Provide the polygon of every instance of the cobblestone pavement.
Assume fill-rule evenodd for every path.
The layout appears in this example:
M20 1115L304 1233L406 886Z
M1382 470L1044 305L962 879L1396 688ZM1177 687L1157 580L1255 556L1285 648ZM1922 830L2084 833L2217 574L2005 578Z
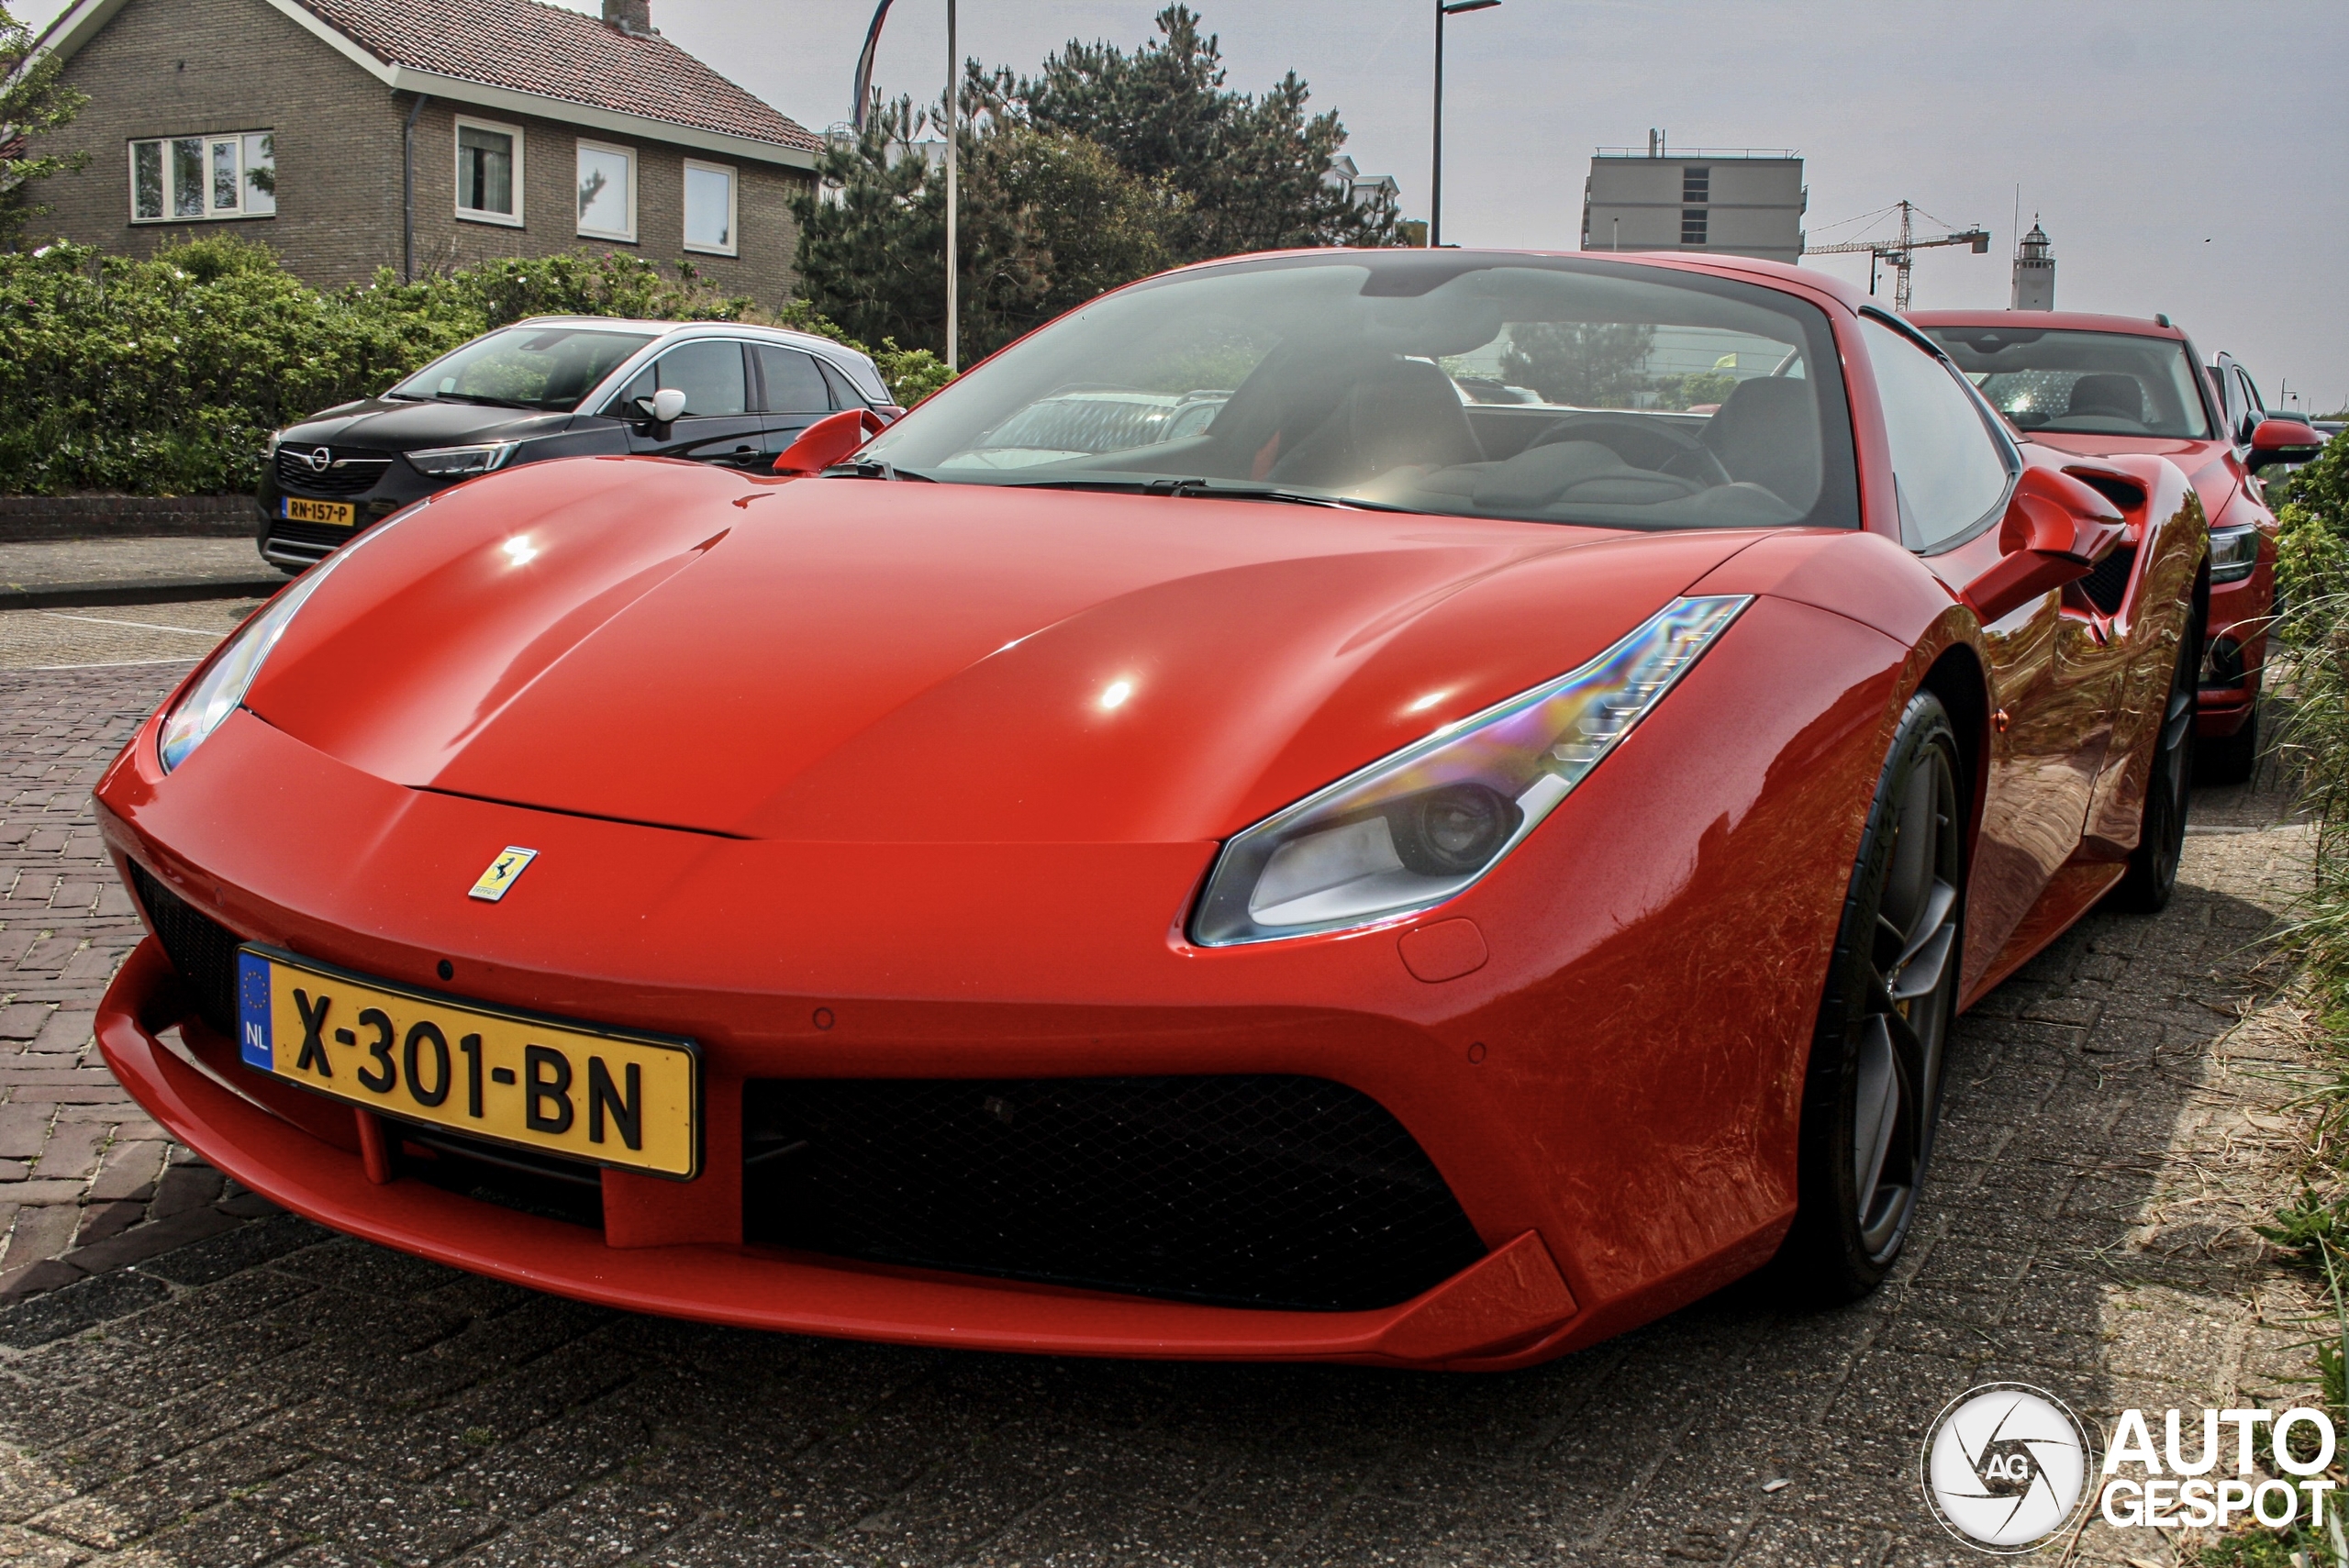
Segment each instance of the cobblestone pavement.
M261 558L253 538L161 537L0 541L0 586L38 587L57 584L119 583L154 579L243 581L278 577L277 570Z
M220 1231L0 1307L0 1562L162 1565L417 1563L1023 1565L1112 1563L1823 1564L1972 1561L1932 1524L1917 1495L1918 1441L1935 1411L1971 1385L2009 1377L2050 1387L2098 1423L2121 1408L2288 1400L2306 1373L2305 1293L2249 1232L2288 1180L2300 1145L2281 1108L2310 1068L2303 1029L2251 944L2273 917L2306 840L2269 795L2235 791L2203 800L2176 902L2158 918L2096 914L1965 1018L1956 1033L1942 1153L1911 1252L1879 1295L1835 1313L1792 1313L1750 1284L1567 1361L1514 1375L1451 1378L1330 1368L1163 1365L930 1352L751 1334L606 1312L472 1278L328 1233L231 1192L173 1200ZM168 1169L153 1129L122 1105L87 1044L88 1002L135 933L97 862L81 792L169 672L137 668L28 676L0 689L10 791L5 818L6 1126L48 1131L18 1184L74 1186L80 1224L203 1177ZM2175 1544L2095 1525L2073 1546L2073 1562L2179 1562Z

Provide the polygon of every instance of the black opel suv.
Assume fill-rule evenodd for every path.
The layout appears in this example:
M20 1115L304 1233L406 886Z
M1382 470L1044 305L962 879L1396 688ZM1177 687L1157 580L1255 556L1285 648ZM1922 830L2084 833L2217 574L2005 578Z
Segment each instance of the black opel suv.
M429 364L381 395L323 411L273 436L260 490L258 537L262 557L289 574L301 572L375 522L437 489L493 470L555 457L635 453L677 457L763 470L812 422L838 410L867 407L892 420L900 413L871 360L852 350L814 335L737 324L655 322L598 317L537 317L486 334Z

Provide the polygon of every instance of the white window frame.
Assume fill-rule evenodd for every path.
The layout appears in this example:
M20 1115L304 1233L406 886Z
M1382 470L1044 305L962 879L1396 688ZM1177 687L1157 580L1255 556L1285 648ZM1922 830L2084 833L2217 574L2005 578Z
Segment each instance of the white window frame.
M525 133L521 126L460 115L452 117L452 207L457 220L515 228L525 228ZM511 215L455 205L462 191L462 129L470 128L509 136L512 139L512 189L514 211Z
M729 204L727 228L730 243L723 248L694 243L685 237L687 196L685 178L681 173L680 195L681 247L688 251L733 257L740 254L740 174L738 166L685 157L682 161L685 172L696 169L727 174Z
M249 173L244 153L245 141L252 136L273 136L273 127L250 129L133 138L126 140L129 221L134 225L161 225L274 217L274 208L265 213L248 211ZM205 212L194 215L178 215L172 212L172 143L192 139L204 144ZM149 145L160 148L164 212L157 217L142 217L138 210L138 153L140 147ZM233 208L216 208L211 202L213 147L224 141L236 147L236 187L239 200Z
M638 242L638 158L634 148L580 138L575 142L573 205L577 206L578 154L590 151L621 158L627 165L627 200L625 230L600 230L586 227L583 218L575 218L575 231L579 237L634 244Z

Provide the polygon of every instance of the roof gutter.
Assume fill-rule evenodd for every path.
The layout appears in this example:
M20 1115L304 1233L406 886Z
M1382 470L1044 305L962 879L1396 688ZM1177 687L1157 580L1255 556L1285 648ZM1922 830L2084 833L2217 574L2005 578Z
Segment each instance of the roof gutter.
M421 113L430 99L428 95L417 94L403 127L403 282L411 284L415 278L414 257L415 187L414 147L416 128Z

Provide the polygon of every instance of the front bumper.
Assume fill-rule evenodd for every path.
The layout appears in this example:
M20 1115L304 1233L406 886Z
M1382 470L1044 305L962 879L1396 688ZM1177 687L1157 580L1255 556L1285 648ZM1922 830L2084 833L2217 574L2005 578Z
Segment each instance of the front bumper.
M2253 574L2236 583L2212 584L2207 619L2205 667L2199 694L2196 734L2214 740L2234 735L2249 721L2262 686L2265 650L2274 613L2273 545L2266 546Z
M133 953L100 1004L97 1042L119 1082L173 1135L239 1183L320 1224L461 1269L615 1308L758 1329L930 1346L1137 1358L1329 1360L1411 1366L1508 1367L1555 1354L1577 1307L1538 1234L1525 1232L1420 1296L1385 1310L1332 1313L1248 1311L991 1281L715 1242L625 1246L577 1226L483 1204L417 1180L371 1180L367 1154L331 1140L332 1119L369 1114L282 1098L275 1108L228 1085L256 1077L238 1067L232 1044L180 1012L185 999L159 944L150 938ZM607 1201L621 1195L631 1179L607 1173ZM176 1025L187 1055L159 1038Z

